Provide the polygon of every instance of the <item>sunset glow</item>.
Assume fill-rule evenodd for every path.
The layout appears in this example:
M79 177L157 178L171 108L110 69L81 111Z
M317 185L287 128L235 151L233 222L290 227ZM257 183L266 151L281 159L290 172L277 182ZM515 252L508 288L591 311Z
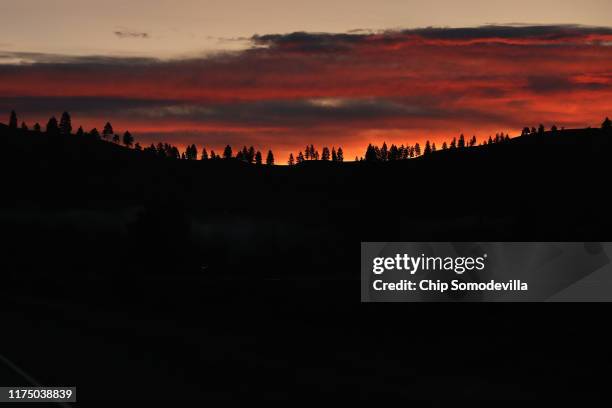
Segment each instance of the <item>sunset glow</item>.
M303 33L251 36L248 48L199 57L164 59L128 57L80 56L10 52L0 53L0 112L15 109L28 126L39 121L43 127L50 115L60 115L63 110L71 112L74 125L100 129L108 119L118 131L129 129L142 145L164 141L183 146L191 143L220 152L226 143L237 147L253 145L263 151L273 149L279 163L308 144L318 146L342 146L348 159L363 155L367 143L423 144L427 138L439 144L462 133L482 139L501 131L516 135L525 126L587 127L599 125L604 117L612 112L612 29L569 25L522 26L485 26L461 29L418 29L345 34Z

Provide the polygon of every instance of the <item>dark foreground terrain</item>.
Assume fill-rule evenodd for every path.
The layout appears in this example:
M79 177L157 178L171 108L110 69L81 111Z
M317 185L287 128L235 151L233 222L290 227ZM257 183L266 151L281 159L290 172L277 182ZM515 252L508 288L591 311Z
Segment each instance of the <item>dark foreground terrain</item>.
M494 400L581 401L607 397L607 379L597 369L609 370L612 356L607 325L610 308L605 305L470 304L360 304L359 258L360 241L610 241L612 218L608 197L612 135L598 129L573 130L516 138L507 143L435 153L427 157L387 163L346 163L310 162L294 167L261 167L233 161L187 161L156 158L106 142L0 129L0 139L5 150L0 164L4 194L0 205L3 337L0 349L0 378L5 385L29 385L26 376L44 385L77 385L80 407L143 406L243 405L255 398L302 401L401 399L461 405Z

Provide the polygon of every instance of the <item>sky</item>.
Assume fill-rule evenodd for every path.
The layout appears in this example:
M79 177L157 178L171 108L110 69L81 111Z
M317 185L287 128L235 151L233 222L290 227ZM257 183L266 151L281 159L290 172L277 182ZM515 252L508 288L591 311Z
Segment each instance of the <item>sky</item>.
M46 123L48 117L69 110L76 126L101 129L108 119L118 131L130 130L143 145L164 141L182 146L193 143L219 152L228 143L236 147L253 145L263 151L273 149L279 163L309 144L343 147L347 159L362 155L368 143L422 144L427 138L440 144L462 133L482 139L500 131L517 134L524 125L579 127L597 126L612 110L612 2L606 0L424 1L313 0L308 2L271 0L177 1L155 0L142 1L26 0L0 4L0 115L15 108L21 121Z

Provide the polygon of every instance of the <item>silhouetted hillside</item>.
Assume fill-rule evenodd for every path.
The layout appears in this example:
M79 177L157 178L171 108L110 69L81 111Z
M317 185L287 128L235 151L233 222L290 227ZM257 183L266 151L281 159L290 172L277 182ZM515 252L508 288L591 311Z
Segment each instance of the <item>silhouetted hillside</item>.
M612 220L606 198L612 135L598 129L566 130L514 138L505 143L439 151L417 158L384 163L308 161L296 166L254 166L235 160L198 161L165 159L104 141L10 129L1 126L0 135L5 152L0 168L5 177L2 221L13 234L14 254L19 254L39 239L51 253L68 246L80 249L71 255L77 265L69 269L82 270L84 260L99 257L102 246L110 249L92 269L115 270L200 273L202 266L224 273L249 274L243 266L264 264L269 275L348 274L343 259L357 259L359 241L482 240L604 240L612 226Z
M305 395L325 393L328 384L354 398L373 399L391 392L411 400L441 400L448 402L501 399L531 400L584 398L576 383L587 378L594 399L605 394L604 377L583 377L606 346L605 314L493 304L477 308L434 306L380 308L359 304L360 241L608 240L612 223L607 197L611 135L596 129L574 130L515 138L505 143L440 151L419 158L381 163L340 163L309 161L297 166L256 166L233 160L200 161L164 159L102 141L0 128L0 138L4 151L0 166L4 180L0 216L4 245L0 265L3 276L4 323L21 336L4 336L5 350L43 384L76 384L85 406L111 406L118 400L187 407L187 401L226 401L259 395L277 397L280 390L304 389ZM98 387L109 380L131 386L106 395ZM589 330L589 347L574 348ZM156 393L134 394L133 389L156 389Z

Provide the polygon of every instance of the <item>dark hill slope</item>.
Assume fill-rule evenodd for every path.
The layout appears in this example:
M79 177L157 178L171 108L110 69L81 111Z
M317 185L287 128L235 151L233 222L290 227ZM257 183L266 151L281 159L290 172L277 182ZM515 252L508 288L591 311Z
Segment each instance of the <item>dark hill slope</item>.
M506 143L437 152L417 159L384 163L352 163L308 162L298 166L256 166L228 160L190 161L162 159L107 142L69 136L55 136L18 130L13 131L1 126L0 139L5 150L0 166L4 179L3 218L12 233L27 241L31 234L51 240L58 230L62 239L70 241L92 257L100 240L125 248L126 253L152 253L163 251L168 259L149 262L160 267L179 264L188 269L198 269L203 261L242 271L244 264L255 265L277 256L280 265L268 267L271 273L285 273L286 264L301 260L293 269L295 273L318 269L343 270L342 260L355 255L361 241L575 240L580 241L610 239L612 224L608 198L612 136L599 129L568 130L515 138ZM111 256L110 262L144 262L124 254Z

